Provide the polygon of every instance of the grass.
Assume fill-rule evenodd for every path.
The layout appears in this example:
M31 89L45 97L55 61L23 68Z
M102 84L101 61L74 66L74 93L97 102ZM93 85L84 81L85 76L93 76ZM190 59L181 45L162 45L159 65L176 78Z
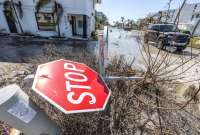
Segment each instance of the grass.
M199 49L200 47L200 37L195 37L191 38L191 40L189 46L193 46L191 47L195 48Z

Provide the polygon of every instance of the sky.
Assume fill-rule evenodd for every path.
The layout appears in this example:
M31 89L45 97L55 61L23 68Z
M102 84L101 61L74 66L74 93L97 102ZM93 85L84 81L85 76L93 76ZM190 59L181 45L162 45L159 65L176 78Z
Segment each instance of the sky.
M168 7L167 4L169 0L102 0L102 3L97 5L97 11L103 11L109 19L110 24L111 23L114 21L120 20L120 19L122 16L126 18L127 19L132 19L136 20L140 18L144 18L146 16L150 13L159 12L157 11L163 10L167 10ZM172 8L176 8L180 7L180 6L183 1L184 0L173 0L171 5ZM200 3L200 0L187 0L188 2L186 3Z

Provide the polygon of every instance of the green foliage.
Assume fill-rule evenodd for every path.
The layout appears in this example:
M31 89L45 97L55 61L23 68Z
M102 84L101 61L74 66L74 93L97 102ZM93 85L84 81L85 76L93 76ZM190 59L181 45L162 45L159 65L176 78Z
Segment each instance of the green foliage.
M103 14L102 16L98 16L97 13L97 11L95 17L96 25L95 23L95 28L98 29L102 30L102 29L105 27L103 26L108 24L108 20L106 16Z
M13 15L11 11L10 12L6 12L6 16L10 19L15 22L16 21L14 16Z
M91 34L92 39L97 40L98 40L98 35L96 31L92 31Z

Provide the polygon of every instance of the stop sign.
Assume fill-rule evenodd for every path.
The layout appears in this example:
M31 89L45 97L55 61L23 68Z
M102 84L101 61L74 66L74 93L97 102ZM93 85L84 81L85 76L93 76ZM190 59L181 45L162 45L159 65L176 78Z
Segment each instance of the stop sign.
M33 84L32 89L60 110L67 114L72 113L88 112L95 111L100 111L105 109L107 103L111 93L103 80L98 73L84 64L62 59L59 60L40 65L38 67Z

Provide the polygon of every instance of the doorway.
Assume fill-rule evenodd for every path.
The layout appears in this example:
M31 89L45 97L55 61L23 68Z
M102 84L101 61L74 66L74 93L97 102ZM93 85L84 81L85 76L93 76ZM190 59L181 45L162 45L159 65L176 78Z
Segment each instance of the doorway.
M87 19L85 15L78 15L74 16L71 16L71 20L72 34L74 36L82 37L83 38L87 38Z

